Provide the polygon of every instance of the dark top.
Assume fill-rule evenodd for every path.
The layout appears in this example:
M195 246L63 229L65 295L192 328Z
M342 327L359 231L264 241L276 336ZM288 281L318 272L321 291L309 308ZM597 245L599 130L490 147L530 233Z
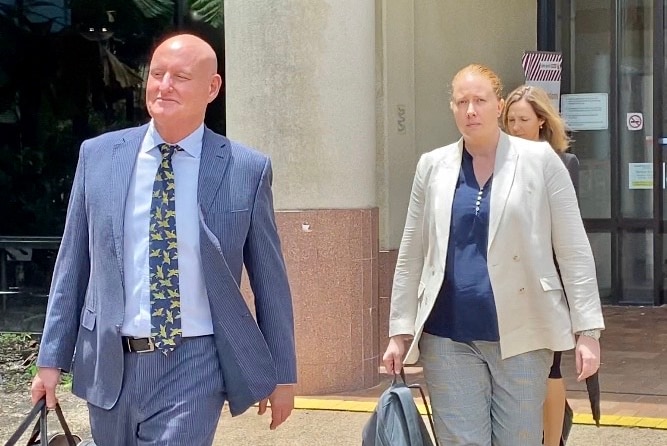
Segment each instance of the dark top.
M561 153L560 156L568 171L570 175L575 191L578 196L579 186L579 161L575 154L569 153Z
M497 318L494 299L487 266L487 247L490 203L491 177L481 189L478 184L473 171L472 157L464 148L461 167L453 201L444 280L432 310L425 324L424 331L430 334L451 339L458 342L483 341L499 341Z

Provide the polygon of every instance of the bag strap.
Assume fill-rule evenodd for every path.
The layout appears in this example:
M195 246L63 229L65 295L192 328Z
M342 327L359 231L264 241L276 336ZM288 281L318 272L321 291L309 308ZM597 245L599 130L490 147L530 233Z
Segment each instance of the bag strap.
M407 387L411 389L418 389L427 414L427 418L433 435L435 446L439 446L437 435L435 429L433 417L423 389L420 384L412 384L408 385L406 379L404 368L401 368L400 375L403 382ZM392 382L392 386L396 383L397 379L397 375L394 375Z
M59 420L60 424L67 439L69 446L76 446L77 444L73 436L65 419L61 408L59 404L56 404L55 412Z
M43 399L34 405L28 414L20 424L15 432L10 437L5 444L5 446L14 446L18 441L23 434L27 429L38 414L40 414L45 407L45 400Z
M13 436L8 441L4 446L14 446L38 413L40 415L34 426L30 437L26 446L39 445L48 446L48 436L47 421L48 411L45 398L42 398L32 409L26 418L21 424ZM66 438L69 446L76 446L77 443L72 434L62 412L60 405L56 403L55 411ZM40 437L39 443L36 442L38 437Z
M424 392L422 388L419 384L413 384L408 386L411 390L415 388L419 390L425 409L427 414L427 418L429 422L433 435L435 446L439 446L439 444L436 433L434 423L433 416L432 414Z

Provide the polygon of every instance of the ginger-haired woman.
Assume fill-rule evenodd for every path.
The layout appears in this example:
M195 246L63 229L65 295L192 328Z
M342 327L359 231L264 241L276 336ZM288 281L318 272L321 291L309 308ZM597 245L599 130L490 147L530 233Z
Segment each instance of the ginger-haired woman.
M417 166L393 282L389 327L390 341L382 359L388 373L399 373L403 365L421 360L435 418L435 432L441 445L532 446L542 443L542 410L553 353L575 347L580 381L593 374L599 368L600 346L592 330L604 329L593 256L581 219L574 188L565 167L549 144L506 135L499 126L503 103L500 78L486 66L475 64L463 68L452 78L450 107L461 137L457 142L422 155ZM554 260L554 252L560 268L561 282Z

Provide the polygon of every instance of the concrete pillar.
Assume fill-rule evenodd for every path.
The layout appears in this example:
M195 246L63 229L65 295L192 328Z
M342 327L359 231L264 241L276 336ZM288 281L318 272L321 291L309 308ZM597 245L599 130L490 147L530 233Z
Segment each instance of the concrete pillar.
M299 394L330 393L369 387L378 383L377 277L378 217L376 198L375 40L375 0L225 0L227 134L272 156L274 169L274 192L278 223L294 296L299 374Z

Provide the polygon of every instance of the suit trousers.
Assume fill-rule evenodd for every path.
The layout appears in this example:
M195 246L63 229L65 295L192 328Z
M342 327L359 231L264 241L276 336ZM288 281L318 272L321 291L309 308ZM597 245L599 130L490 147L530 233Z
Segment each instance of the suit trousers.
M183 343L167 356L158 351L142 353L124 353L124 372L122 389L118 400L112 409L107 410L88 404L92 435L97 446L211 446L225 399L225 391L213 335L193 338L183 338Z
M537 446L542 444L542 420L547 378L553 356L552 350L542 349L502 359L498 342L477 341L464 343L424 333L420 341L420 359L423 364L425 378L433 410L436 432L439 443L445 445L488 446Z

